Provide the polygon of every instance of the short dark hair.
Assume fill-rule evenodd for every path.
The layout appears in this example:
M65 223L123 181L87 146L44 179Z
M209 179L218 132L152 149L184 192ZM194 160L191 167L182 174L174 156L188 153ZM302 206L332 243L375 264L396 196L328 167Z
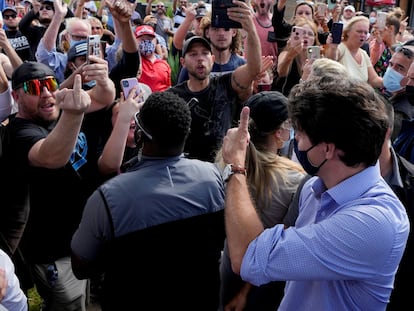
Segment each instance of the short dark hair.
M144 127L153 137L154 141L164 148L175 148L183 146L190 131L191 123L191 112L185 100L171 92L153 92L147 99L140 112L140 118Z
M368 166L375 165L381 152L382 147L389 124L385 106L385 99L380 95L367 83L341 77L327 80L322 77L312 77L311 79L293 87L289 95L288 104L289 115L295 128L304 131L314 145L322 142L331 143L344 152L340 159L348 166L354 166L362 163Z

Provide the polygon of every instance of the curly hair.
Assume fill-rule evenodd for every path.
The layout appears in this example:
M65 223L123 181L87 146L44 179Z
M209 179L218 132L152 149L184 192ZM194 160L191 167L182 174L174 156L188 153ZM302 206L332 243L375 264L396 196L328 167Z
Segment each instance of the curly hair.
M145 130L152 135L154 141L162 147L168 149L177 148L183 146L190 131L191 121L191 112L186 102L179 96L171 92L153 92L147 99L140 112L140 119Z

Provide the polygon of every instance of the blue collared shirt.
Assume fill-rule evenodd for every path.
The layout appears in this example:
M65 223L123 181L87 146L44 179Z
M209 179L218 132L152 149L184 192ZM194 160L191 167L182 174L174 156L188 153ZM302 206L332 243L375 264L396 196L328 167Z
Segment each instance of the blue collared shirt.
M284 230L282 225L278 225L265 231L250 243L242 262L241 275L244 280L256 285L264 284L272 280L287 280L285 294L279 310L376 310L385 310L393 287L394 277L404 250L409 231L409 222L404 207L382 178L377 164L343 181L331 189L327 189L320 178L316 177L310 179L303 187L300 199L299 215L295 226Z

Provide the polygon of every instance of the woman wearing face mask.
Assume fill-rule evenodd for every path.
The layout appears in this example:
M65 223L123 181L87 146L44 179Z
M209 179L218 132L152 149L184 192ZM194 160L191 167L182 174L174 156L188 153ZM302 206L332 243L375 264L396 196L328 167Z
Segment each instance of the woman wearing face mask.
M142 66L142 74L140 80L140 82L147 84L151 88L152 92L163 91L171 87L171 69L168 63L158 55L155 53L156 43L156 38L154 30L150 25L143 25L136 28L135 35L141 56Z
M306 174L298 163L277 154L278 150L290 141L292 128L288 119L287 104L287 98L277 91L262 91L249 98L246 105L250 107L250 120L249 124L250 142L247 153L246 164L246 173L251 195L256 203L256 210L265 228L271 227L282 222L298 186ZM240 277L232 272L227 245L225 244L222 257L220 270L221 280L220 303L219 310L259 310L264 311L276 310L283 295L284 282L272 282L263 286L257 287L243 281ZM223 168L224 164L219 151L216 162Z

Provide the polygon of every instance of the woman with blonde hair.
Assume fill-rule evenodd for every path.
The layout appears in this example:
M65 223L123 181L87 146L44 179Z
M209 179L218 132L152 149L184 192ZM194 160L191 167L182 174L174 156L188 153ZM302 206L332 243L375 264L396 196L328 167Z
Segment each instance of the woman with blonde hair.
M279 156L277 152L289 141L293 132L288 118L287 105L287 98L279 92L271 91L262 91L249 98L246 105L250 107L250 120L249 124L250 142L248 149L245 167L251 196L255 202L256 210L265 228L273 227L275 224L282 223L299 184L306 174L299 164L283 156ZM272 282L263 286L257 287L243 281L240 276L233 273L231 266L227 245L225 242L220 268L221 284L219 310L258 310L265 311L276 310L283 295L284 282ZM224 167L223 160L219 151L217 158L218 166Z
M369 31L369 19L364 16L356 16L351 19L343 29L343 37L340 44L336 44L332 43L332 34L329 35L327 41L327 51L326 56L341 63L346 67L351 78L354 78L368 83L375 88L383 88L383 83L382 78L378 76L374 69L369 56L361 47L367 39Z
M317 35L317 27L315 23L307 19L301 18L296 19L295 27L296 26L304 28L305 32L303 37L299 40L289 39L285 48L279 55L277 69L278 77L275 83L275 89L287 96L293 86L299 82L303 72L303 68L307 59L307 48L311 46L320 46Z

